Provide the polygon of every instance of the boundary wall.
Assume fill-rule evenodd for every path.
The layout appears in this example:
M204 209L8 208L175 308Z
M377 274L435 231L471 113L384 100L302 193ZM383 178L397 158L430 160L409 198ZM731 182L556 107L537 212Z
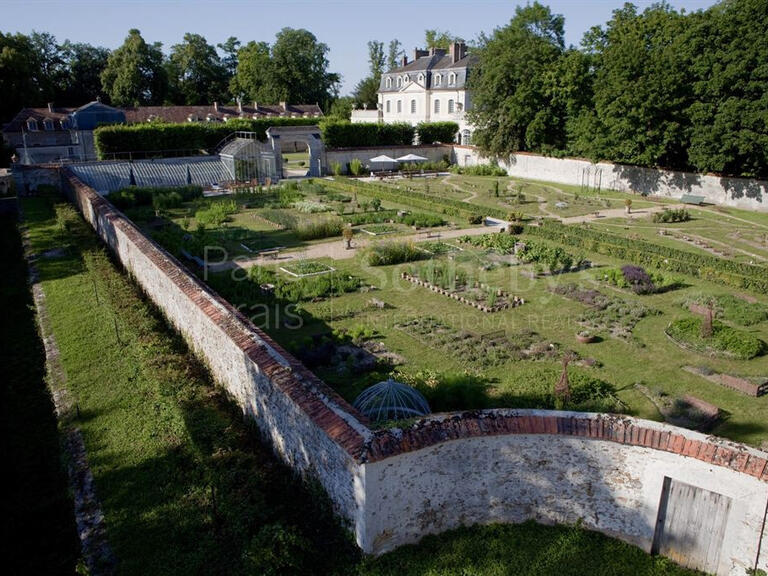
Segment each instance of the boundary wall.
M316 477L328 494L338 514L349 523L357 542L366 553L381 553L428 535L463 525L534 520L544 523L580 523L583 527L605 533L652 552L660 522L664 491L671 480L711 494L728 503L724 532L714 551L679 543L687 557L677 559L722 574L744 576L746 568L768 569L768 536L764 527L768 503L768 454L733 442L662 424L615 415L527 410L494 410L431 415L408 428L373 431L349 404L149 238L109 202L66 170L60 171L65 192L137 282L207 365L216 379L256 423L281 457L298 471ZM712 533L706 518L692 518L695 533Z
M582 159L549 157L527 153L515 153L504 159L494 159L510 176L590 188L600 187L608 189L674 198L679 198L684 194L703 196L708 203L755 211L768 211L768 181L666 170L602 162L596 163ZM451 159L461 166L491 163L491 158L483 156L476 147L454 145Z

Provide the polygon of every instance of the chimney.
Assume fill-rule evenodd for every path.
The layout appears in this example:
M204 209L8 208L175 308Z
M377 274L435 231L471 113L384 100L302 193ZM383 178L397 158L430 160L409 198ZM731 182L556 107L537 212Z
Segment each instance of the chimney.
M408 64L408 60L407 55L403 55L402 60L402 64L401 64L403 67L407 65Z
M414 60L416 60L422 57L431 55L429 50L423 50L416 48L418 49L414 49Z
M217 114L219 111L218 102L215 102L214 100L213 105L214 110Z
M455 63L462 59L466 56L466 44L463 42L453 42L450 47L450 54L452 63Z
M48 102L47 105L48 111L51 113L55 112L54 111L54 103L52 102Z
M279 103L281 108L282 108L284 112L287 112L287 103L284 101L282 101Z

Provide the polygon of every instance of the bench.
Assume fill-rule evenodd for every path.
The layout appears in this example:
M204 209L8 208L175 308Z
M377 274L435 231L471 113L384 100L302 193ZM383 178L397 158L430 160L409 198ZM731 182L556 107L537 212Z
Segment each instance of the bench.
M275 260L278 259L280 250L279 248L273 248L275 249L271 249L263 250L259 252L259 256L264 257L270 257Z
M680 199L681 203L699 206L703 205L705 199L703 196L699 196L687 194L683 194Z

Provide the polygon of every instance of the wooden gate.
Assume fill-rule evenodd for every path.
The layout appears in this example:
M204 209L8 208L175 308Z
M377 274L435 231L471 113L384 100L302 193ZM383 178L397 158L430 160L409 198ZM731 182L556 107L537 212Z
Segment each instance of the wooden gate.
M664 481L652 549L652 553L663 555L686 567L700 570L710 573L717 573L721 547L731 503L731 498L666 477Z

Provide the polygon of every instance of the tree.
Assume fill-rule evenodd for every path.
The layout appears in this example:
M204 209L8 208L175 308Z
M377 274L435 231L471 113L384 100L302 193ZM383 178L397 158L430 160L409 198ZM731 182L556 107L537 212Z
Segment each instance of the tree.
M239 50L237 72L230 82L230 90L233 95L246 98L250 101L274 103L280 101L282 95L275 83L275 76L268 43L251 41Z
M168 84L166 71L163 65L163 56L160 43L148 44L143 39L139 30L131 29L122 46L111 53L101 77L103 90L110 98L113 105L120 106L155 105L163 103L166 94Z
M455 37L448 31L442 31L435 29L427 29L425 32L425 45L427 49L434 48L448 50L453 42L461 42L462 39Z
M347 96L345 97L336 98L331 106L330 113L325 117L327 119L350 120L353 107L355 103L355 98Z
M235 76L237 71L238 59L238 54L241 44L241 42L236 37L232 36L222 43L217 44L217 46L224 54L221 61L225 68L230 79Z
M562 147L563 119L553 111L553 96L547 93L546 78L563 53L563 16L552 14L549 8L535 2L531 5L516 8L516 14L507 26L496 30L478 46L479 64L470 77L470 87L473 91L474 107L468 114L470 119L477 127L474 137L476 144L490 153L503 155L520 150L537 150Z
M403 52L402 45L399 40L395 39L390 41L388 46L387 65L387 70L393 70L399 66L399 59Z
M197 105L225 99L227 92L227 72L214 47L208 44L203 36L196 34L186 33L182 43L173 46L166 66L169 82L169 93L172 101L177 104Z
M385 65L384 46L383 42L373 40L368 42L369 64L370 75L358 82L353 91L354 100L357 106L375 109L378 102L378 91Z
M764 0L733 0L716 5L702 14L687 16L693 20L689 41L692 54L694 100L688 111L691 122L690 162L699 170L761 178L768 177L768 103L765 93L768 82L768 44L765 40L765 32L768 28L768 13Z
M101 47L96 47L86 43L72 43L68 40L61 46L61 50L65 64L66 74L65 87L61 99L62 103L75 106L80 105L94 100L99 96L103 95L101 79L101 75L107 64L108 58L110 53L108 49Z
M639 165L683 168L687 166L687 147L689 123L686 112L691 103L690 53L686 41L686 18L666 4L656 4L639 14L633 5L628 4L616 11L604 29L593 29L585 39L585 50L592 55L595 68L594 85L594 111L581 128L583 132L577 150L594 159L605 159Z
M36 63L34 68L35 80L43 98L48 101L52 101L61 88L65 81L66 74L64 58L55 37L51 33L33 31L29 37L29 41L34 52Z
M38 81L40 74L36 71L37 63L34 48L28 37L22 34L4 34L0 31L0 95L0 122L7 122L23 107L44 104L44 96Z
M270 48L269 44L250 42L238 52L238 61L237 73L231 84L233 93L248 96L250 100L274 102L283 101L297 103L317 103L326 109L337 95L340 78L338 74L328 72L327 45L318 42L315 36L308 31L284 28L277 34L275 44Z
M371 76L378 78L380 78L384 70L385 62L384 47L384 43L374 40L367 42L369 58L369 68Z

